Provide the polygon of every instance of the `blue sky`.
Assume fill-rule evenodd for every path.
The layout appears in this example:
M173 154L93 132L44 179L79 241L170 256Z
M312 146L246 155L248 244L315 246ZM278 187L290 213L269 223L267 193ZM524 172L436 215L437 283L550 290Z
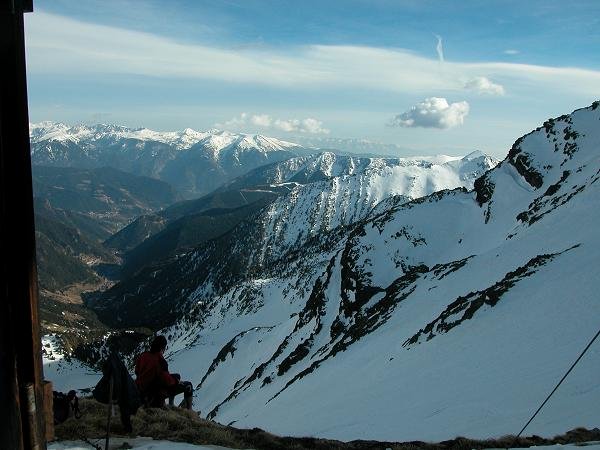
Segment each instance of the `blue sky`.
M359 138L400 145L399 156L442 153L460 155L479 149L503 158L514 139L541 124L546 118L570 112L600 99L600 1L448 1L438 0L374 1L270 1L248 0L210 1L38 1L34 2L35 12L26 17L30 110L31 121L51 120L78 123L108 122L161 130L223 128L233 131L254 132L295 140L305 137Z

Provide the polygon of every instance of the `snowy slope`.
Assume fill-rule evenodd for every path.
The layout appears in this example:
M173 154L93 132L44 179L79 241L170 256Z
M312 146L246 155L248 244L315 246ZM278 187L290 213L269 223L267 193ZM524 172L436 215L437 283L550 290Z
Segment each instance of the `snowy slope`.
M53 385L53 390L61 392L67 392L73 389L88 393L97 384L101 377L101 373L99 373L77 360L65 357L60 341L59 337L55 335L46 335L41 338L44 379L52 381Z
M597 331L600 305L596 295L600 286L596 269L600 254L600 236L597 231L600 177L600 110L597 104L545 123L541 128L516 141L506 160L475 182L475 190L458 189L445 191L388 209L349 228L342 227L315 236L275 261L256 267L230 289L217 290L233 277L200 250L178 266L197 287L181 291L198 305L176 325L164 331L171 337L171 367L198 383L196 406L215 420L243 427L260 427L279 434L306 435L344 439L439 440L461 435L485 437L516 433ZM600 398L600 346L594 346L527 431L545 435L556 434L578 426L597 427ZM233 257L228 255L222 264L230 264ZM211 275L193 276L208 269Z
M90 168L109 166L139 175L154 177L168 182L191 197L201 195L246 172L260 166L295 156L303 149L299 145L269 137L258 135L235 134L217 130L199 132L191 129L175 132L158 132L144 128L132 129L116 125L70 126L60 123L43 122L30 125L32 163L36 164L67 167Z
M280 256L294 248L299 248L307 239L341 226L347 226L367 217L379 203L401 203L430 194L439 190L461 187L472 188L476 178L494 166L498 162L479 152L461 158L454 158L438 165L421 160L343 157L328 152L309 159L305 166L283 181L293 180L297 183L289 195L280 198L271 204L259 220L263 225L261 259L269 252L271 257ZM279 165L285 165L295 160L288 160ZM318 180L311 183L301 185L310 180Z

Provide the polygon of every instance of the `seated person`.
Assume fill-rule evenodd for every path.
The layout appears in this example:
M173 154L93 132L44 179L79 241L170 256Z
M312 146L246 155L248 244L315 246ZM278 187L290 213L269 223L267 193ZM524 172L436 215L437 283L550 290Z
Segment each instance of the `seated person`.
M181 382L179 374L169 374L168 365L163 355L167 345L167 339L161 335L156 337L153 341L149 352L142 353L137 359L135 364L136 384L143 400L148 406L160 407L164 406L164 402L167 397L169 398L169 405L173 407L175 394L184 393L183 407L192 410L193 385L188 381Z

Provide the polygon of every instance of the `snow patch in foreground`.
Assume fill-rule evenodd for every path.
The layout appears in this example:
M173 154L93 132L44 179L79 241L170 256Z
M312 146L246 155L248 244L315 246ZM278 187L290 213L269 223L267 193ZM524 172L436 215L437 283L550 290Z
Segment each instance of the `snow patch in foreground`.
M141 450L234 450L226 447L211 445L196 445L185 443L166 441L161 441L146 437L140 437L135 439L121 438L110 439L110 449L122 448L123 443L127 443L132 447L126 447ZM48 445L48 450L90 450L91 446L83 441L63 441L61 442L54 442ZM93 440L97 445L104 446L104 440L99 441Z
M528 448L529 450L533 449L554 450L565 450L570 449L574 450L576 449L580 450L583 448L591 450L594 449L600 449L600 442L589 442L585 443L568 444L564 445L559 444L547 446L533 446ZM520 448L516 448L512 450L520 450Z
M65 358L62 347L58 338L54 335L44 335L41 340L42 342L42 354L44 379L53 383L53 390L58 391L67 392L71 390L76 390L82 393L90 392L93 387L97 384L101 377L101 374L78 360L69 358Z
M124 442L130 444L132 449L145 450L234 450L225 447L210 445L197 445L168 441L160 441L149 438L142 437L133 439L121 438L111 439L111 448L120 448ZM528 449L559 450L580 450L583 448L591 450L600 450L600 442L590 442L588 443L569 444L565 445L537 446L531 447ZM52 443L48 446L48 450L89 450L90 445L80 441L65 441Z

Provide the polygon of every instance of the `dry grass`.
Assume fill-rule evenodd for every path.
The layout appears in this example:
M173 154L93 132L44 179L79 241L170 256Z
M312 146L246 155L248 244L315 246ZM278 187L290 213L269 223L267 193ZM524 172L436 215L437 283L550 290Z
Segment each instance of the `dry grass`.
M389 448L393 450L405 449L416 450L465 450L491 448L509 448L600 441L600 429L590 430L579 428L550 439L534 436L519 438L508 436L493 440L473 440L461 437L438 443L415 442L393 443L389 442L361 441L344 442L313 438L296 438L275 436L260 429L239 429L222 425L199 418L196 413L178 408L141 408L132 419L133 431L132 435L147 436L155 439L206 445L216 445L238 449L279 450L289 449L296 450L381 450ZM105 435L107 406L90 399L82 399L79 404L83 415L80 419L71 418L56 427L56 436L58 440L88 439L92 441L102 439ZM125 436L118 416L111 419L111 436Z

